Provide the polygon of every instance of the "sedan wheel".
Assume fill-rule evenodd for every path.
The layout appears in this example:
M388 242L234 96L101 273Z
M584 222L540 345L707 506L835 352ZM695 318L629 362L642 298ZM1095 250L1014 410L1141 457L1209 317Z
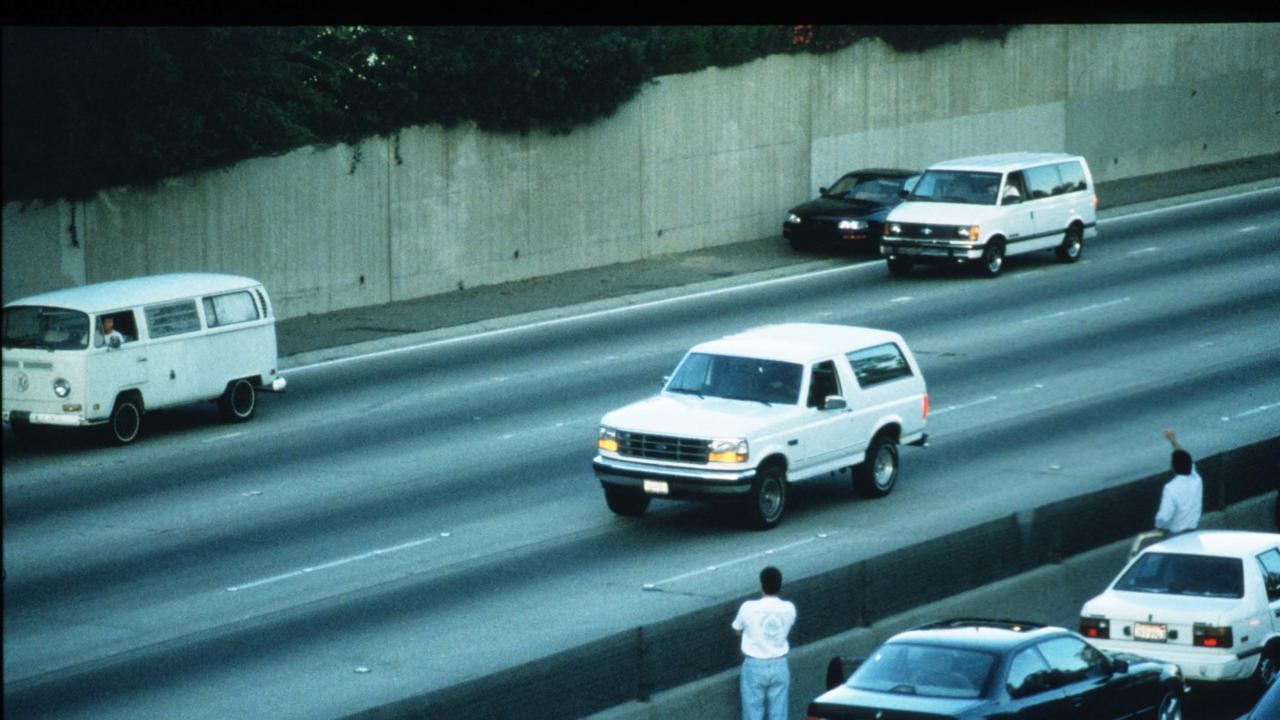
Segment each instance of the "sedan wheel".
M1182 706L1179 697L1174 693L1169 693L1162 700L1157 716L1157 720L1182 720Z

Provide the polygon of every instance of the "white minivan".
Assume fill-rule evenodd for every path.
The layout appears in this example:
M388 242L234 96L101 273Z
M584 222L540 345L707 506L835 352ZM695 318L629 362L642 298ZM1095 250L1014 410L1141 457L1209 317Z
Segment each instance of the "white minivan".
M40 294L9 302L3 308L3 418L18 435L37 425L76 427L106 425L109 440L124 446L138 437L143 412L204 400L217 400L224 418L235 423L251 419L256 408L258 390L283 391L286 381L277 374L277 349L274 317L266 291L258 281L246 277L208 273L175 273L99 283Z
M1080 258L1086 241L1097 236L1096 212L1098 201L1087 162L1081 156L1056 153L1032 153L1023 152L962 158L929 166L902 203L892 210L885 221L880 248L892 275L905 275L917 263L973 263L981 275L991 278L1000 274L1006 256L1053 249L1059 262L1072 263Z

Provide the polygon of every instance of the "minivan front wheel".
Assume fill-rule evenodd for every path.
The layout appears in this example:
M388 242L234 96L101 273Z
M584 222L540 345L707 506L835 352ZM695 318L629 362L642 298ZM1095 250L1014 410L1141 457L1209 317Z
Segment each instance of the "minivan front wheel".
M251 382L245 379L231 381L219 400L219 408L224 419L229 422L243 422L251 419L256 408L256 390Z
M1005 249L1002 242L993 240L986 247L982 255L978 270L981 276L989 278L996 278L1002 271L1005 258Z

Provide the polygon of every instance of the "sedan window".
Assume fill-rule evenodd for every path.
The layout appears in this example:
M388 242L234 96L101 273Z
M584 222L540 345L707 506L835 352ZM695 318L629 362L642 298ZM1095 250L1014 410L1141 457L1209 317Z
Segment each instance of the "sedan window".
M1052 688L1049 678L1049 665L1038 651L1034 648L1028 648L1016 654L1011 662L1006 685L1007 690L1012 697L1021 698Z
M1136 592L1231 598L1243 598L1243 562L1237 558L1169 553L1149 552L1141 555L1114 585L1114 590Z
M1090 645L1076 638L1070 637L1059 637L1042 642L1038 647L1050 665L1055 685L1064 685L1107 674L1109 665L1102 653Z
M903 189L906 178L857 175L845 175L823 194L827 197L848 200L857 200L884 204L894 202L899 199L899 192Z
M857 669L845 684L851 688L879 692L940 697L973 699L981 697L995 660L993 656L982 652L948 647L919 645L904 643L891 643L883 646Z

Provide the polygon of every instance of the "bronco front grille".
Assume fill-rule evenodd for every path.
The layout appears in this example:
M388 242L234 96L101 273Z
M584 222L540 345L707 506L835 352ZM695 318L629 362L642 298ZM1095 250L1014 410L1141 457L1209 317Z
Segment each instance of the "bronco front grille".
M637 433L622 431L618 433L619 455L667 461L700 464L706 464L710 442L705 439L688 438Z

